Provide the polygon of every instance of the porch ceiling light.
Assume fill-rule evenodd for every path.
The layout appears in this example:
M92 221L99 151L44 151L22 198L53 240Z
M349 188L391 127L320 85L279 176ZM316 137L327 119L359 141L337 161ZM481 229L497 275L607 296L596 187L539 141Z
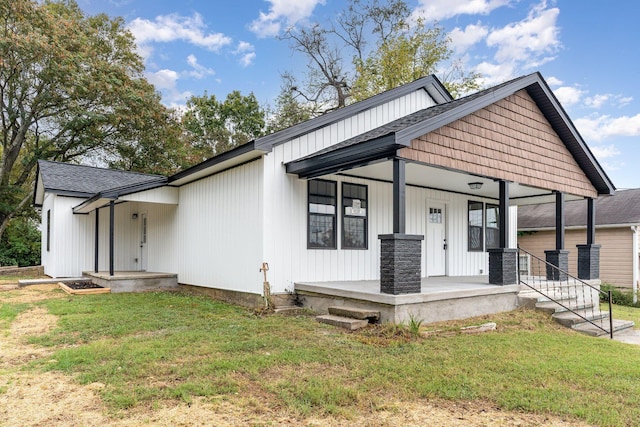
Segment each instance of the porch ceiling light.
M482 182L469 182L468 185L470 189L475 190L481 189L481 188L483 184Z

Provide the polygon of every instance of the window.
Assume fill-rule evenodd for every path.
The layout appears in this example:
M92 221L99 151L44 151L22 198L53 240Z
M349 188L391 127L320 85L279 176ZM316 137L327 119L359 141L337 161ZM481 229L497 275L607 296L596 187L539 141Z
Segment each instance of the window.
M491 204L486 204L485 213L486 222L485 229L486 249L494 249L500 247L499 217L499 206Z
M51 209L47 210L46 223L46 249L49 253L50 249L50 234L51 228L50 224L51 218Z
M323 180L310 180L308 183L308 248L331 249L336 249L336 216L337 186L336 182Z
M367 186L348 183L342 183L342 206L343 210L342 225L342 249L367 249L367 216Z
M442 224L442 209L440 208L429 208L429 222L432 223Z
M468 232L468 251L483 251L483 202L468 201L468 219L469 223Z

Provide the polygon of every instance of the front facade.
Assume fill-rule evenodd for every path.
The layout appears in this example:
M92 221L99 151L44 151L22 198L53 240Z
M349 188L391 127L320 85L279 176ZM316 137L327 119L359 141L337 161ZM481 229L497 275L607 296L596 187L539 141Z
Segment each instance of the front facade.
M56 277L79 276L83 271L144 270L177 273L179 283L256 296L263 295L264 263L268 263L267 279L273 293L292 292L298 282L379 280L394 255L381 251L385 239L413 244L411 268L418 277L490 275L489 250L506 252L516 246L516 206L555 198L560 192L567 198L592 198L612 192L614 188L575 130L540 75L532 74L455 101L433 75L254 141L167 178L137 175L128 182L120 182L128 173L93 168L96 174L121 174L111 180L94 179L89 170L81 170L89 189L75 190L78 166L40 161L35 202L43 207L43 262L46 274ZM397 257L391 266L393 278L403 276L395 271L407 258ZM406 247L401 243L392 252Z

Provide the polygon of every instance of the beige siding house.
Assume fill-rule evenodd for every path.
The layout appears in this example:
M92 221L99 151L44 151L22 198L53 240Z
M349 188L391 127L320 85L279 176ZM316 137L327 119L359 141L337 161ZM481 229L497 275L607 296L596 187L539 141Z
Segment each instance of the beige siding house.
M596 227L595 242L600 245L600 278L602 282L612 284L618 287L633 288L640 278L639 266L640 226L640 189L618 190L613 196L602 196L595 201L596 219ZM536 205L522 206L518 208L518 243L521 248L539 257L544 258L544 252L555 245L555 205L550 203ZM565 203L565 247L569 252L569 274L577 275L577 254L576 245L584 244L586 240L586 201L576 200Z

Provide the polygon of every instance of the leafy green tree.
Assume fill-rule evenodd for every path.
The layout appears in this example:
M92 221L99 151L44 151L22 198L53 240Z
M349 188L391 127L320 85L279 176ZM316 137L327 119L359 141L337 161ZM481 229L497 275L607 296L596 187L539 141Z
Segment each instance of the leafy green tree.
M110 18L103 14L92 16L85 15L73 0L46 1L20 0L2 0L0 4L0 96L1 102L0 143L0 238L11 220L32 201L33 182L36 162L39 158L64 161L78 161L88 157L119 163L132 154L129 146L134 143L147 147L134 154L169 153L161 141L142 138L146 130L164 127L164 118L170 114L160 103L160 99L154 88L144 79L142 59L136 54L133 35L124 28L124 21L120 18ZM151 169L169 170L172 165L151 163ZM145 171L147 163L142 159L130 167Z
M275 108L269 115L267 122L267 133L272 133L287 128L296 124L307 120L313 117L313 111L309 104L299 102L295 96L293 88L290 83L285 83L281 89L280 93L276 99Z
M265 127L265 113L252 92L245 97L238 91L230 92L224 101L220 101L213 95L192 96L187 102L187 109L181 121L190 145L190 157L193 162L198 162L231 149L263 135Z
M17 265L21 267L28 266L39 265L41 261L40 259L41 237L40 232L37 227L38 223L35 215L29 215L23 214L15 218L10 223L0 240L0 265Z

